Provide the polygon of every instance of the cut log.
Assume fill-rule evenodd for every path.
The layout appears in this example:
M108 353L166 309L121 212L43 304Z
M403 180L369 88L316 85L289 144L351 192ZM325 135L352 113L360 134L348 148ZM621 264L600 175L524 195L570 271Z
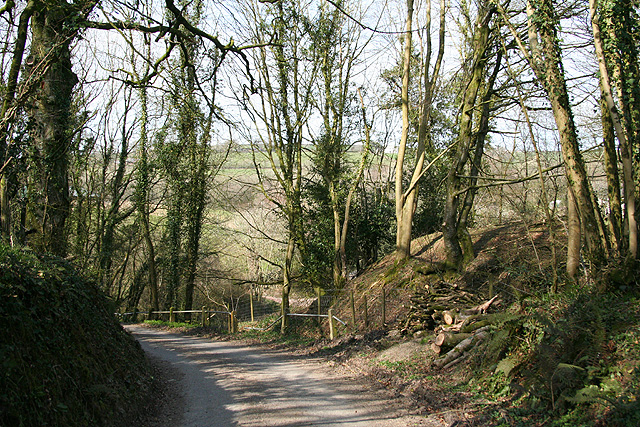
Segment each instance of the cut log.
M457 316L457 312L454 310L446 310L442 312L442 317L444 321L447 325L451 325L455 323Z
M430 347L432 351L436 354L440 354L442 350L441 347L434 342L435 343L431 343Z
M435 344L446 349L450 349L450 348L454 347L462 341L470 337L473 334L465 333L441 333L436 336L434 342Z
M446 325L442 324L437 327L434 331L436 333L456 333L460 332L460 328L462 324L463 323L456 323L458 324L450 325Z
M458 363L468 358L468 353L464 354L460 357L456 359L453 360L447 364L442 367L443 370L446 370Z
M461 326L460 331L464 333L470 333L487 326L492 324L492 320L490 319L482 319L484 320L479 320L476 322Z
M479 314L471 316L465 320L461 326L460 331L462 332L469 333L477 330L486 326L491 325L498 323L504 322L505 318L505 313L492 313L494 314L481 315Z
M441 368L456 359L464 355L465 352L473 346L479 343L485 339L488 333L487 331L488 327L485 329L480 329L474 334L465 339L459 343L442 358L438 359L434 361L434 366L437 368Z

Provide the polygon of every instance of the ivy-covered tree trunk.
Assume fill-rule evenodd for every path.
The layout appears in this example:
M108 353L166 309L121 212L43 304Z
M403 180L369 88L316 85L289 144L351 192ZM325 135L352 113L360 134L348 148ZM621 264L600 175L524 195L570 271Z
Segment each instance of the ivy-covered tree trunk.
M590 7L595 46L599 64L601 85L607 109L613 123L619 143L619 150L622 167L622 178L625 209L624 231L627 236L626 249L633 260L638 258L638 229L637 206L638 168L640 158L634 159L634 149L638 155L640 148L640 89L637 84L640 74L638 67L638 47L633 34L638 26L636 15L629 2L617 0L606 1L599 5L597 1L591 0ZM612 84L616 87L618 108L614 100ZM604 31L599 31L602 25Z
M137 164L136 187L134 197L134 201L138 215L138 219L141 225L143 235L143 239L146 247L146 259L145 263L148 271L148 281L150 293L151 307L154 310L159 310L158 280L155 247L153 242L150 215L151 167L148 155L148 133L147 88L140 88L141 112L141 124L140 137L139 156Z
M576 202L571 189L568 189L567 194L567 252L566 271L567 277L570 282L576 282L580 263L581 241L582 235L579 214L577 209Z
M603 96L601 99L601 116L603 132L604 160L606 177L607 177L607 191L609 202L609 216L608 225L612 238L612 247L618 255L622 254L624 249L622 207L620 177L616 147L613 121L612 121L607 104Z
M75 11L65 2L60 3L38 3L35 13L31 20L31 48L27 64L28 70L39 78L40 84L35 86L27 111L29 116L31 145L31 172L29 182L29 200L28 221L32 232L30 238L31 243L42 250L64 257L67 252L67 235L65 227L70 208L68 176L69 152L72 148L72 130L70 126L71 103L73 89L78 80L71 68L70 44L73 40L74 30L70 29L69 14Z
M2 100L0 112L0 209L0 240L7 242L11 241L11 216L10 201L8 191L9 180L7 179L11 161L7 153L11 130L11 124L14 120L18 109L15 101L16 93L19 83L19 77L23 62L29 30L29 23L36 10L37 2L33 0L29 0L20 14L12 55L6 79L3 83ZM6 11L16 6L6 2Z
M594 269L606 263L608 249L606 236L600 235L599 231L605 227L598 223L600 217L596 213L597 207L593 205L590 185L580 149L565 80L561 53L557 33L559 23L552 0L539 0L534 3L537 16L535 22L540 37L543 62L537 74L543 78L543 83L552 107L553 114L559 134L561 147L569 189L575 198L577 210L580 218L586 246L586 257Z
M477 129L474 136L474 152L471 161L469 185L461 207L458 222L458 232L457 236L460 243L463 255L463 263L469 262L475 257L475 253L471 236L468 230L468 224L477 191L477 183L480 172L484 153L484 148L489 129L494 93L494 85L502 65L502 51L499 50L496 56L493 72L485 86L484 93L481 103L480 114Z
M475 161L478 165L481 160L483 141L479 141L474 138L473 127L478 94L482 86L487 66L487 58L486 53L488 48L490 30L489 23L493 13L490 9L481 6L477 19L472 41L473 62L469 79L463 94L462 109L458 123L459 131L457 142L452 164L447 175L447 191L443 221L443 237L446 254L446 261L449 267L457 269L463 264L470 261L474 257L472 245L469 244L471 238L465 238L466 226L466 217L468 215L463 206L462 213L463 224L459 222L459 207L463 193L461 175L471 155L475 142L477 148ZM461 233L466 244L463 251L460 241ZM477 145L478 141L482 145ZM470 210L470 205L466 208Z
M164 301L165 309L172 307L176 307L178 294L183 270L182 257L183 205L184 200L182 192L182 182L178 181L176 183L176 178L168 177L167 178L169 188L170 186L165 228L165 249L167 253L166 262L167 267L166 280L166 296ZM183 309L190 310L186 305L186 300L183 303ZM175 169L179 165L173 165Z

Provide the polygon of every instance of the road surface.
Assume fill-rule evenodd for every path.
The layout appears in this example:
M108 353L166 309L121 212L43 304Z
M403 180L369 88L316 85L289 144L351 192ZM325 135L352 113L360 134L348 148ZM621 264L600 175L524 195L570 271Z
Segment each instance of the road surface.
M135 325L126 327L138 340L149 355L178 370L180 375L175 376L181 396L175 397L182 402L179 412L171 422L172 426L198 427L211 426L368 426L411 426L422 425L422 418L408 415L399 402L380 391L370 390L362 380L338 375L322 361L269 350L232 341L218 341L181 335Z

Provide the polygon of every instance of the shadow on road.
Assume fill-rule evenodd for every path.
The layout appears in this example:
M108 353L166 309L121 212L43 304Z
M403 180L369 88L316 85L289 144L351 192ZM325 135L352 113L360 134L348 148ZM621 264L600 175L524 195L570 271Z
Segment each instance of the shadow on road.
M281 352L270 351L231 341L214 341L135 326L128 326L130 330L149 354L170 362L184 374L185 411L182 426L331 426L335 425L356 426L395 426L420 425L419 419L407 416L393 401L368 389L355 379L342 377L334 378L329 369L316 360L295 358Z

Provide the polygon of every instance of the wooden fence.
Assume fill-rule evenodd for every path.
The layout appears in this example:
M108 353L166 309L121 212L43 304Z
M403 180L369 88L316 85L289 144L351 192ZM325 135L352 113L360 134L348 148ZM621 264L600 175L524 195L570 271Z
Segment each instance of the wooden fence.
M408 292L408 289L400 288L382 289L376 293L370 292L361 294L357 302L353 290L329 289L316 288L315 302L312 298L311 304L306 307L307 313L288 313L287 315L293 317L309 317L329 320L329 331L331 340L337 335L336 323L338 323L353 331L358 330L359 322L367 329L374 325L370 310L375 307L375 325L383 328L387 321L387 302L389 292ZM210 325L213 317L219 314L224 316L227 329L230 334L238 331L239 317L236 311L223 311L211 310L205 306L200 310L176 310L172 309L156 311L150 310L118 314L121 319L131 315L134 319L138 315L147 315L147 319L153 319L165 315L170 322L175 322L176 314L195 314L202 326ZM334 304L339 300L348 302L351 318L349 324L334 315ZM249 314L252 323L258 317L254 311L255 305L253 295L250 295L250 313L246 313L242 316L247 319ZM246 329L261 330L267 330L278 324L282 317L281 316L265 328L247 326ZM310 306L316 310L309 310Z

